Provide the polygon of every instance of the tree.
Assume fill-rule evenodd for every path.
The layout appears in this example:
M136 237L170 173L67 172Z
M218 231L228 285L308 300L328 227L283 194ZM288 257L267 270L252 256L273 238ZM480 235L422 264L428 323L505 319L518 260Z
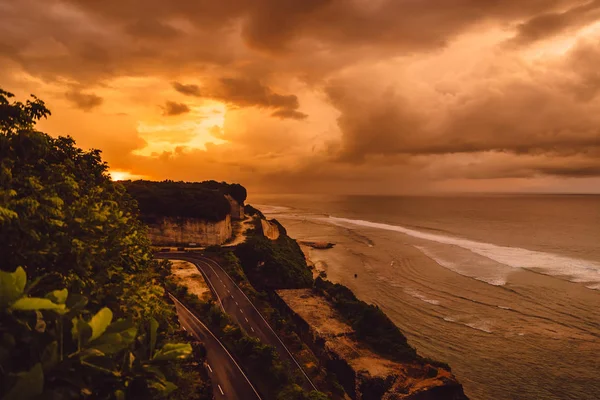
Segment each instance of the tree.
M42 101L34 97L24 103L12 101L13 95L0 89L0 398L15 396L25 399L44 393L43 398L158 398L170 393L181 380L203 382L197 373L182 373L180 357L191 353L189 345L175 343L181 338L173 305L167 301L161 281L166 264L154 261L144 227L138 219L136 205L120 184L112 182L98 150L83 151L70 136L54 138L35 129L35 123L51 114ZM175 354L177 362L163 363ZM183 386L193 388L198 386L184 382Z

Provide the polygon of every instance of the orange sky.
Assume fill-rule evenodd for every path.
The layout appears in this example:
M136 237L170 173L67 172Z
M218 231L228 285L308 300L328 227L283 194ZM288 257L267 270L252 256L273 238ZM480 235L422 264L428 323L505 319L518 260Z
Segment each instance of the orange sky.
M72 135L83 148L100 148L115 177L196 180L214 179L239 182L256 192L374 193L387 194L460 191L523 192L600 192L600 1L548 0L374 0L184 0L169 2L161 0L0 0L0 87L22 97L31 92L45 100L53 114L40 128L53 135Z

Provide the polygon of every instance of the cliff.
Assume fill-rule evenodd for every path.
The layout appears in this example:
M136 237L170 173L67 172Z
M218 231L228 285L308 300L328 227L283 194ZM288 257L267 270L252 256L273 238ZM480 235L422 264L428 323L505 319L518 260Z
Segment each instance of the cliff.
M357 400L463 400L467 399L460 384L450 371L419 359L404 362L394 361L377 354L356 338L357 334L326 298L311 289L276 290L279 305L293 318L300 330L299 334L327 369L335 374L349 396Z
M231 208L230 214L233 221L234 220L243 220L245 217L244 209L244 205L243 202L240 203L236 200L230 195L226 194L225 197L229 203Z
M265 219L260 219L261 226L263 234L265 237L271 240L276 240L278 239L280 234L278 226L276 223L269 221Z
M159 218L148 225L148 236L153 244L157 246L196 246L220 245L226 242L232 235L232 227L230 215L226 215L224 219L220 221L208 221L195 218L181 218L165 217Z
M244 216L244 203L247 194L245 188L238 184L228 184L224 182L209 181L201 182L183 182L165 181L159 182L138 180L121 182L129 194L136 201L140 210L140 217L149 227L148 234L153 244L159 246L188 246L192 244L197 246L220 245L232 238L232 221L242 220Z

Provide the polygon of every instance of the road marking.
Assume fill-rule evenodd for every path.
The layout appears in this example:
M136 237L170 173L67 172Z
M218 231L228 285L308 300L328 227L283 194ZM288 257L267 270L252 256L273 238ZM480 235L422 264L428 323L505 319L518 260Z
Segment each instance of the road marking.
M212 333L204 323L197 318L195 314L190 311L185 305L171 294L167 292L171 298L175 301L180 304L180 306L188 312L194 320L202 326L220 345L236 366L240 372L244 377L256 395L259 400L263 400L248 378L237 362L221 341Z
M209 364L207 362L206 365L211 373L213 372L213 371Z
M209 266L216 275L216 272L212 266L208 261L217 265L221 270L237 288L247 300L259 315L284 348L303 374L307 380L315 390L318 390L311 380L287 347L281 339L262 315L260 312L248 297L231 277L223 268L220 264L208 258L199 256L205 264Z
M251 332L255 332L255 331L253 327L249 328L253 331Z
M236 300L235 303L238 307L239 305L239 304Z
M240 312L243 314L244 313L242 309L240 307Z
M246 322L248 322L249 324L249 322L248 318L245 317Z
M218 385L219 390L221 393L221 395L224 395L224 393L220 385L218 383L217 387Z

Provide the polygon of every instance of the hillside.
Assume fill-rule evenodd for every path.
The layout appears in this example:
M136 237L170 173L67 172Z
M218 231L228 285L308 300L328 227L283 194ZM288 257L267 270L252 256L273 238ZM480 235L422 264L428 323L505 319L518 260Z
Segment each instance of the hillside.
M204 361L197 344L191 345L180 331L173 305L167 300L162 281L169 266L154 260L144 226L139 220L135 204L120 184L111 181L98 150L83 151L68 137L53 137L35 130L35 123L51 114L41 100L33 98L25 103L11 101L12 94L0 91L0 399L133 399L137 398L208 399L212 397L205 370L194 366Z

